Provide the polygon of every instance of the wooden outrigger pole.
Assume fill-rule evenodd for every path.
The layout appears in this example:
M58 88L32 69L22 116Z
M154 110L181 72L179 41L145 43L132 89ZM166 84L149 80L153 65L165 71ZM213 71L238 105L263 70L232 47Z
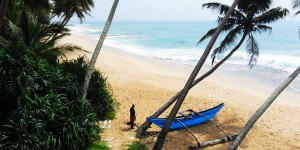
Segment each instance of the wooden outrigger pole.
M206 147L215 145L228 142L235 140L238 135L239 134L232 135L234 136L229 136L218 124L214 122L210 119L206 117L200 113L198 113L190 109L186 111L188 111L192 113L196 113L196 114L201 116L205 118L212 123L225 134L226 137L225 137L221 139L217 139L209 141L203 142L204 143L199 142L199 141L192 130L189 129L186 125L176 118L173 119L176 120L178 122L190 132L195 140L196 140L197 144L196 145L192 145L188 148L193 149L200 149ZM185 117L187 117L188 116L180 112L179 114L180 114Z
M188 130L192 135L196 141L198 146L199 146L200 148L201 144L198 140L197 138L191 130L179 120L176 118L173 119L176 120L178 122Z

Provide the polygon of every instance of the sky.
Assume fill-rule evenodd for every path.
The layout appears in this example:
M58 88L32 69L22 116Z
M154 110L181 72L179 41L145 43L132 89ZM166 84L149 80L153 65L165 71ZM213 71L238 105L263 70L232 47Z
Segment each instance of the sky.
M202 9L202 4L209 2L220 2L224 4L231 5L233 0L175 0L120 0L117 10L114 17L114 20L119 21L159 21L163 20L165 21L174 20L178 21L183 20L216 20L217 15L206 9ZM86 21L105 21L109 13L114 0L94 0L95 6L91 12L91 16L86 17ZM292 0L274 0L273 6L281 6L290 10L290 17L287 19L294 20L300 20L300 14L296 17L293 16L296 10L292 10ZM73 21L77 20L76 18L72 18Z

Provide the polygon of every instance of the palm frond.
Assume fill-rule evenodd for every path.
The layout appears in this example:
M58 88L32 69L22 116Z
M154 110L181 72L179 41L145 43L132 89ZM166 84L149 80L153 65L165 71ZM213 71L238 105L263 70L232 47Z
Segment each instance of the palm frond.
M203 8L211 9L212 11L216 11L217 13L221 15L225 15L229 9L230 7L226 5L219 3L206 3L202 5L202 9Z
M61 39L66 36L70 35L70 33L66 32L60 32L58 36L54 37L53 37L49 40L44 42L50 42L55 43L60 39Z
M295 9L299 7L300 7L300 0L293 0L293 7L291 8Z
M239 2L238 9L240 10L246 14L255 15L253 14L258 14L262 12L264 12L269 9L270 9L271 6L273 2L273 0L242 0Z
M215 58L217 54L223 54L226 50L226 48L233 44L236 40L239 34L241 34L243 32L242 28L243 30L242 26L239 26L229 32L226 36L221 42L220 46L215 49L214 50L211 56L212 60L212 65L214 62Z
M230 18L232 17L228 18L226 25L227 24L241 24L242 23L242 19ZM219 25L222 21L224 19L222 18L224 17L218 17L217 21Z
M210 30L198 41L197 45L204 41L205 40L213 35L217 29L217 27L215 28ZM235 26L235 24L233 23L227 23L227 25L226 23L222 29L221 33L224 32L226 32L232 30Z
M284 9L280 7L275 7L277 8L274 8L256 17L255 20L258 23L269 23L274 22L287 16L289 13L288 9Z
M21 29L10 21L11 20L4 19L4 23L3 26L4 30L2 31L5 31L1 33L1 36L7 40L8 41L13 41L20 40L20 36L21 38L23 34Z
M44 50L42 56L44 54L45 55L49 55L49 54L56 57L56 58L61 57L65 57L66 56L62 49L56 48L58 47L55 47L51 48Z
M78 51L89 52L85 50L81 47L76 45L70 44L61 44L63 45L59 45L55 47L61 50L60 51L64 52L71 51Z
M41 42L46 43L44 42L48 42L49 38L54 34L60 34L61 36L54 38L52 38L54 44L58 39L59 39L67 35L69 35L68 33L70 30L66 28L61 28L59 23L51 23L49 19L49 16L44 15L40 15L42 19L37 20L37 21L34 25L35 28L31 29L34 31L32 37L35 37L35 43ZM36 28L37 28L37 30L33 30Z
M78 51L89 52L80 47L72 44L63 44L55 46L55 47L48 43L46 43L44 44L43 45L39 47L38 51L36 51L36 53L42 56L47 57L48 55L57 57L61 56L64 57L66 52ZM48 44L50 45L47 45Z
M300 10L298 11L293 15L295 16L299 14L300 14Z
M1 36L0 37L0 49L7 48L10 44L10 42L5 39Z
M257 61L259 54L259 49L257 41L255 40L252 34L251 35L250 33L249 38L247 41L247 48L246 46L247 51L250 56L250 59L248 65L252 68L257 62Z
M226 14L229 9L231 7L220 3L206 3L202 5L202 8L212 9L211 10L216 12L221 15L226 15ZM236 10L234 10L231 15L232 18L243 18L244 16L243 14Z
M256 25L255 29L256 28L258 32L263 31L263 32L267 32L271 33L272 31L272 27L265 25L259 25L261 24L257 25Z
M218 27L211 29L202 37L200 39L197 43L197 45L204 41L205 40L210 37L216 32L217 28Z
M239 24L229 22L227 23L226 23L222 29L222 32L225 32L230 31L235 28L238 28L236 26Z
M65 24L69 21L66 20L68 20L74 15L76 15L79 19L81 22L85 19L85 15L90 15L89 13L94 6L94 1L92 0L63 0L65 1L57 0L53 0L54 6L53 10L53 14L60 18L60 19L65 20L61 23Z

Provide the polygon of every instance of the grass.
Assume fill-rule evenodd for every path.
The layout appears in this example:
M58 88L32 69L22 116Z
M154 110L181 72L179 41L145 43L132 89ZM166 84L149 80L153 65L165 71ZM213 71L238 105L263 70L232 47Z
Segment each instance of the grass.
M87 149L90 150L110 150L110 149L107 144L103 143L96 143L95 145Z
M128 150L148 150L147 146L143 143L139 141L134 141L134 142L128 145Z

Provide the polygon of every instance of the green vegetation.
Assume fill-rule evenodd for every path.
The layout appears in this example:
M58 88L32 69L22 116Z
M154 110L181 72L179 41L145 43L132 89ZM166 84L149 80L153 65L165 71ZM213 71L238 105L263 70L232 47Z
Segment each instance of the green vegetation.
M106 81L106 77L105 79L99 70L94 70L91 77L91 81L89 86L88 93L86 99L88 99L97 115L98 119L103 120L108 119L112 120L115 116L115 108L117 105L115 102L109 89L109 86ZM83 82L85 73L87 69L88 65L88 61L83 57L77 58L79 59L64 62L59 65L63 68L63 72L68 74L69 73L74 74L72 81L73 82L74 80L79 84L75 86L77 87L80 86ZM73 87L68 87L65 91L65 92L71 99L75 99L80 97L81 96L80 89L75 89L69 90ZM63 84L66 86L65 82ZM74 84L74 83L68 83L70 84ZM76 94L73 92L76 91Z
M89 150L110 150L110 149L106 144L102 143L98 143L94 145L91 147L87 149Z
M128 150L147 150L148 149L146 145L143 143L139 141L134 141L134 142L128 145Z
M115 115L116 103L112 96L111 91L105 77L97 70L93 70L91 81L86 99L81 100L81 88L88 63L84 56L75 60L59 62L58 58L63 57L65 51L82 50L80 47L69 44L57 45L57 40L65 36L69 35L69 30L64 27L69 19L62 19L65 21L52 23L51 19L53 16L70 17L74 14L65 15L66 10L61 11L59 15L52 11L57 8L55 0L50 2L46 0L38 1L30 0L26 1L4 0L0 0L1 5L0 12L0 111L0 149L86 149L100 139L99 134L102 130L96 124L97 120L113 119ZM87 13L93 5L92 1L88 1L87 5L81 13L81 19ZM78 13L81 8L72 13ZM15 11L2 11L6 9Z

